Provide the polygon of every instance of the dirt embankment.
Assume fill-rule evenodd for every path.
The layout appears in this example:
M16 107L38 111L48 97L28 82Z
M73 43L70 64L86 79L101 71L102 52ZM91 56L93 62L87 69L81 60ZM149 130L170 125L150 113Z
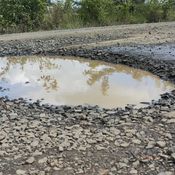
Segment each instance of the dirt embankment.
M66 106L56 106L40 105L39 102L28 104L21 99L11 101L4 98L0 98L0 175L12 175L16 174L23 175L70 175L77 174L84 175L88 174L93 175L173 175L175 174L175 92L162 95L162 98L157 102L153 102L149 107L135 110L132 106L128 106L124 109L105 109L95 106L78 106L74 107ZM175 57L174 53L175 33L175 23L160 23L156 24L127 25L62 31L41 32L22 34L4 35L0 36L0 56L21 55L70 55L102 60L114 63L120 63L150 71L164 79L175 83Z

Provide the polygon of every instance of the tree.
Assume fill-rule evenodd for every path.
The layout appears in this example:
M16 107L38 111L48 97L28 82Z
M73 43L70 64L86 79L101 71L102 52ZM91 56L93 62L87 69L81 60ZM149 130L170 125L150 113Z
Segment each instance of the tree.
M64 7L64 14L66 14L66 18L71 18L71 17L73 13L73 0L65 0Z
M80 8L79 12L81 17L83 20L85 24L92 23L100 25L107 25L110 21L110 16L111 18L114 10L114 4L113 0L82 0L80 3L81 8Z
M51 0L47 0L48 5L52 4Z
M148 3L147 8L148 6L148 10L146 12L147 22L160 22L162 18L162 6L160 1L158 0L150 0Z
M132 1L136 4L144 4L145 2L145 0L134 0Z
M141 4L145 3L145 0L113 0L115 4L121 4L119 5L129 3L129 1L136 4Z
M39 27L39 26L43 19L46 8L46 0L0 0L0 22L2 26L7 27L12 26L10 25L20 26L20 28L22 31L26 31Z

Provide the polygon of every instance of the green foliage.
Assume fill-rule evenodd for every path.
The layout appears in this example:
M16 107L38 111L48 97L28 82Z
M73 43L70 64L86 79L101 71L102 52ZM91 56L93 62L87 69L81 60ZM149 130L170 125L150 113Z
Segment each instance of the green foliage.
M52 4L54 5L48 7L48 10L44 17L44 22L43 20L42 28L47 29L45 30L51 29L55 29L59 28L61 23L63 22L63 18L64 10L63 4L59 3L55 4Z
M57 29L68 28L77 28L87 26L93 26L110 25L132 23L158 22L163 21L171 21L175 20L175 0L79 0L81 1L74 0L70 0L58 1L57 3L53 3L48 0L0 0L0 32L16 32L38 30L38 29L43 30Z
M148 3L147 8L147 10L145 14L146 16L147 22L157 22L161 21L162 14L163 10L162 12L162 7L158 0L152 0Z
M82 26L82 24L79 16L76 10L76 8L74 8L74 2L71 0L66 0L65 3L59 2L58 2L54 4L48 8L48 12L45 14L44 21L42 27L43 28L48 30L49 29L53 29L70 28L77 28Z
M82 24L76 9L74 6L74 1L72 0L65 0L63 11L64 12L63 15L63 22L60 26L62 27L60 28L76 28L81 26Z
M114 2L111 0L82 0L80 4L81 6L80 10L79 8L79 13L81 18L86 26L88 24L107 25L110 24L114 14L115 14L115 9Z
M173 0L168 0L169 1L165 1L165 4L164 2L162 7L163 9L163 16L164 20L171 21L175 20L175 1Z
M15 26L19 28L19 30L23 31L27 31L32 30L39 27L43 19L46 8L46 0L0 0L0 23L1 27L6 28L10 27L11 26Z
M174 0L173 1L171 0L161 0L163 1L155 0L150 0L148 4L146 4L146 8L145 15L148 23L149 22L153 22L168 21L169 19L169 15L170 15L174 16L175 14L175 7L173 7ZM175 18L174 19L175 21Z

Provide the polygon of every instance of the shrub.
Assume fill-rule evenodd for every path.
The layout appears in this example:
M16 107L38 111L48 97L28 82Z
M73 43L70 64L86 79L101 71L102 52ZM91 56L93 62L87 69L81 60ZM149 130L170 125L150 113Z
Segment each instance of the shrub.
M63 0L53 4L51 0L0 0L0 32L8 33L12 32L31 31L41 29L48 30L52 29L73 28L77 28L87 26L99 26L120 24L133 23L155 22L164 21L170 21L175 20L175 0L78 0Z
M46 8L46 0L0 0L0 20L1 28L8 28L12 26L16 26L18 27L20 31L27 31L35 29L39 27L43 19Z
M91 24L98 25L106 25L110 24L112 19L115 12L114 11L114 2L111 0L82 0L80 3L81 6L79 10L79 14L82 20L85 25Z

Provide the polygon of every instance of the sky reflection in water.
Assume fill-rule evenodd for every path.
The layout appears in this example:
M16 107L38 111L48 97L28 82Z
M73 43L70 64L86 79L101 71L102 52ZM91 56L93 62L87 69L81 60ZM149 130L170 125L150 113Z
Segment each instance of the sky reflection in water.
M57 105L73 105L86 104L97 105L108 108L117 107L122 107L128 104L135 104L139 105L139 102L144 101L150 102L153 99L158 99L162 93L172 90L174 86L171 83L160 80L157 76L151 74L151 73L121 65L116 65L98 61L91 61L79 58L47 57L36 57L20 57L0 58L0 86L4 88L9 88L10 91L0 92L1 97L6 95L12 98L17 98L21 97L34 100L40 99L44 98L43 103L47 103Z

